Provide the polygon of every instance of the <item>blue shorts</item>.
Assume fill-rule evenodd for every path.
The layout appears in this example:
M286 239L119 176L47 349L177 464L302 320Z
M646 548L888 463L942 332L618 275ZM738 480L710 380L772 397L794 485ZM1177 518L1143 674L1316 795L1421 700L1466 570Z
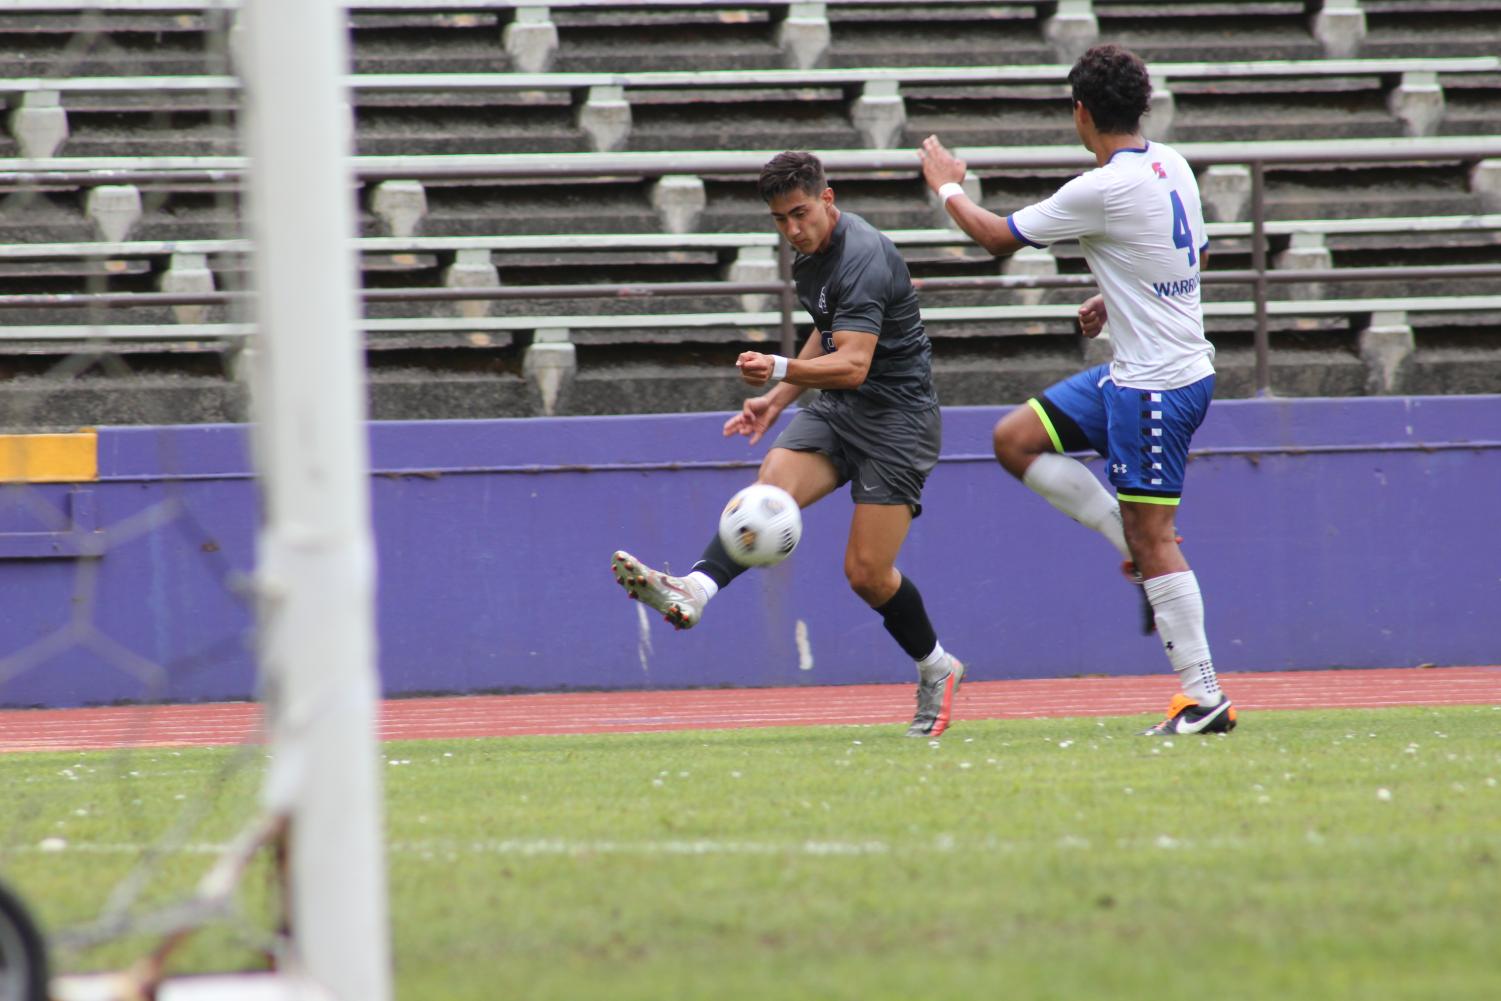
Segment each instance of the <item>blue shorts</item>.
M1055 449L1060 452L1094 450L1109 460L1109 478L1119 500L1177 506L1181 497L1190 440L1206 415L1213 393L1215 378L1213 374L1187 386L1170 390L1146 390L1116 386L1109 376L1109 366L1102 364L1049 387L1040 397L1027 400L1041 420Z

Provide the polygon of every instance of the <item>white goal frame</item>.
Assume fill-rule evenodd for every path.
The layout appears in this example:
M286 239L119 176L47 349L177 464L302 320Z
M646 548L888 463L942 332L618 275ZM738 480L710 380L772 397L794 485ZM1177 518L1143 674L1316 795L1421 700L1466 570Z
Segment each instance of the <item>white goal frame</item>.
M359 302L352 153L352 109L345 84L349 66L348 11L341 0L245 0L233 54L244 84L241 135L249 163L246 216L252 241L258 331L252 362L253 451L261 487L262 521L257 557L259 659L273 759L264 793L269 809L288 818L288 905L295 963L338 1001L390 1001L391 966L376 716L380 688L375 664L374 551L371 525L363 347L358 331Z

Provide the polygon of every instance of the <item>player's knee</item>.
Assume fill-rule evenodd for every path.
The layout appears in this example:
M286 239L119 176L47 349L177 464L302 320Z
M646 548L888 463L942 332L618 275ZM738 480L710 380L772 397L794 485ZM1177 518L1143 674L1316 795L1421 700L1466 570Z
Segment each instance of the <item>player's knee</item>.
M777 484L776 480L783 479L782 472L785 465L781 449L771 449L764 458L759 468L757 478L758 482Z
M1123 529L1127 545L1138 568L1149 576L1161 568L1173 567L1182 561L1177 544L1175 530L1172 520L1135 518L1127 516L1123 518Z
M875 606L883 603L895 589L890 579L893 575L893 570L889 565L872 563L855 556L846 557L844 569L846 578L852 590L868 604Z
M1022 477L1031 461L1041 450L1034 443L1029 441L1018 421L1012 419L1015 412L997 422L993 431L993 449L997 460L1003 468L1016 477Z
M1140 525L1131 523L1123 520L1123 532L1127 545L1134 557L1139 558L1150 553L1153 548L1153 534Z

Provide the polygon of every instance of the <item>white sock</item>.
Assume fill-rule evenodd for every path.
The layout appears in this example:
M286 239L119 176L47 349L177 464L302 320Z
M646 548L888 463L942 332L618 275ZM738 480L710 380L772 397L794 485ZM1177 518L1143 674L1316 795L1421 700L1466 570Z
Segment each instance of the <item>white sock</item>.
M719 587L715 581L705 573L701 571L692 571L686 579L697 584L703 590L705 603L718 593Z
M1205 632L1203 600L1195 574L1190 570L1167 574L1146 580L1143 585L1154 612L1157 632L1174 669L1178 674L1183 692L1202 706L1216 706L1223 698L1213 666Z
M1080 523L1101 533L1118 551L1124 560L1132 559L1125 540L1118 503L1084 464L1075 459L1055 453L1041 453L1033 460L1026 471L1022 482L1056 508Z
M942 663L946 656L946 652L940 643L936 643L932 652L926 657L916 663L919 669L929 668L937 666Z

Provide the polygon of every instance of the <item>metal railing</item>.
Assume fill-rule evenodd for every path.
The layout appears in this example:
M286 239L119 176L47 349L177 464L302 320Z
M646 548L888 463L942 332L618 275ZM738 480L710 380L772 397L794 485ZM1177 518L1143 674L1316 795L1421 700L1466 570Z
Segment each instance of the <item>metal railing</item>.
M749 231L538 234L461 236L367 236L355 238L355 249L368 254L437 254L478 250L497 252L719 250L775 248L780 238L772 228ZM57 261L87 259L150 259L182 254L247 256L254 248L247 237L209 238L0 244L0 261ZM1490 232L1501 231L1501 213L1480 214L1267 220L1264 231L1268 237L1310 234L1324 237L1387 234ZM884 232L900 248L973 244L953 226L916 229L885 228ZM1211 241L1250 237L1251 222L1209 222L1205 228Z
M631 89L678 90L697 93L722 88L844 88L875 82L909 85L1065 84L1071 66L1063 63L983 66L939 66L673 71L652 70L525 73L455 72L353 73L345 81L352 91L437 92L577 91L609 86ZM1430 73L1439 76L1501 72L1501 56L1436 57L1324 59L1215 62L1155 61L1149 64L1156 89L1181 81L1347 77L1394 79L1409 73ZM153 92L198 93L236 93L242 88L238 77L224 75L155 75L151 76L43 77L0 79L0 93L23 94L34 91L92 95Z
M686 151L619 153L444 154L352 157L353 172L361 180L493 181L526 179L544 183L582 178L646 178L683 174L752 177L778 150L746 152ZM1194 166L1233 164L1341 164L1416 161L1477 161L1501 156L1501 136L1402 138L1284 141L1173 143L1173 147ZM89 187L113 184L237 184L247 168L246 158L238 156L104 157L0 159L0 189L47 185ZM958 150L972 170L1068 168L1087 169L1094 165L1092 156L1080 146L978 147ZM914 150L858 150L821 151L819 155L830 175L858 173L916 177L919 164Z

